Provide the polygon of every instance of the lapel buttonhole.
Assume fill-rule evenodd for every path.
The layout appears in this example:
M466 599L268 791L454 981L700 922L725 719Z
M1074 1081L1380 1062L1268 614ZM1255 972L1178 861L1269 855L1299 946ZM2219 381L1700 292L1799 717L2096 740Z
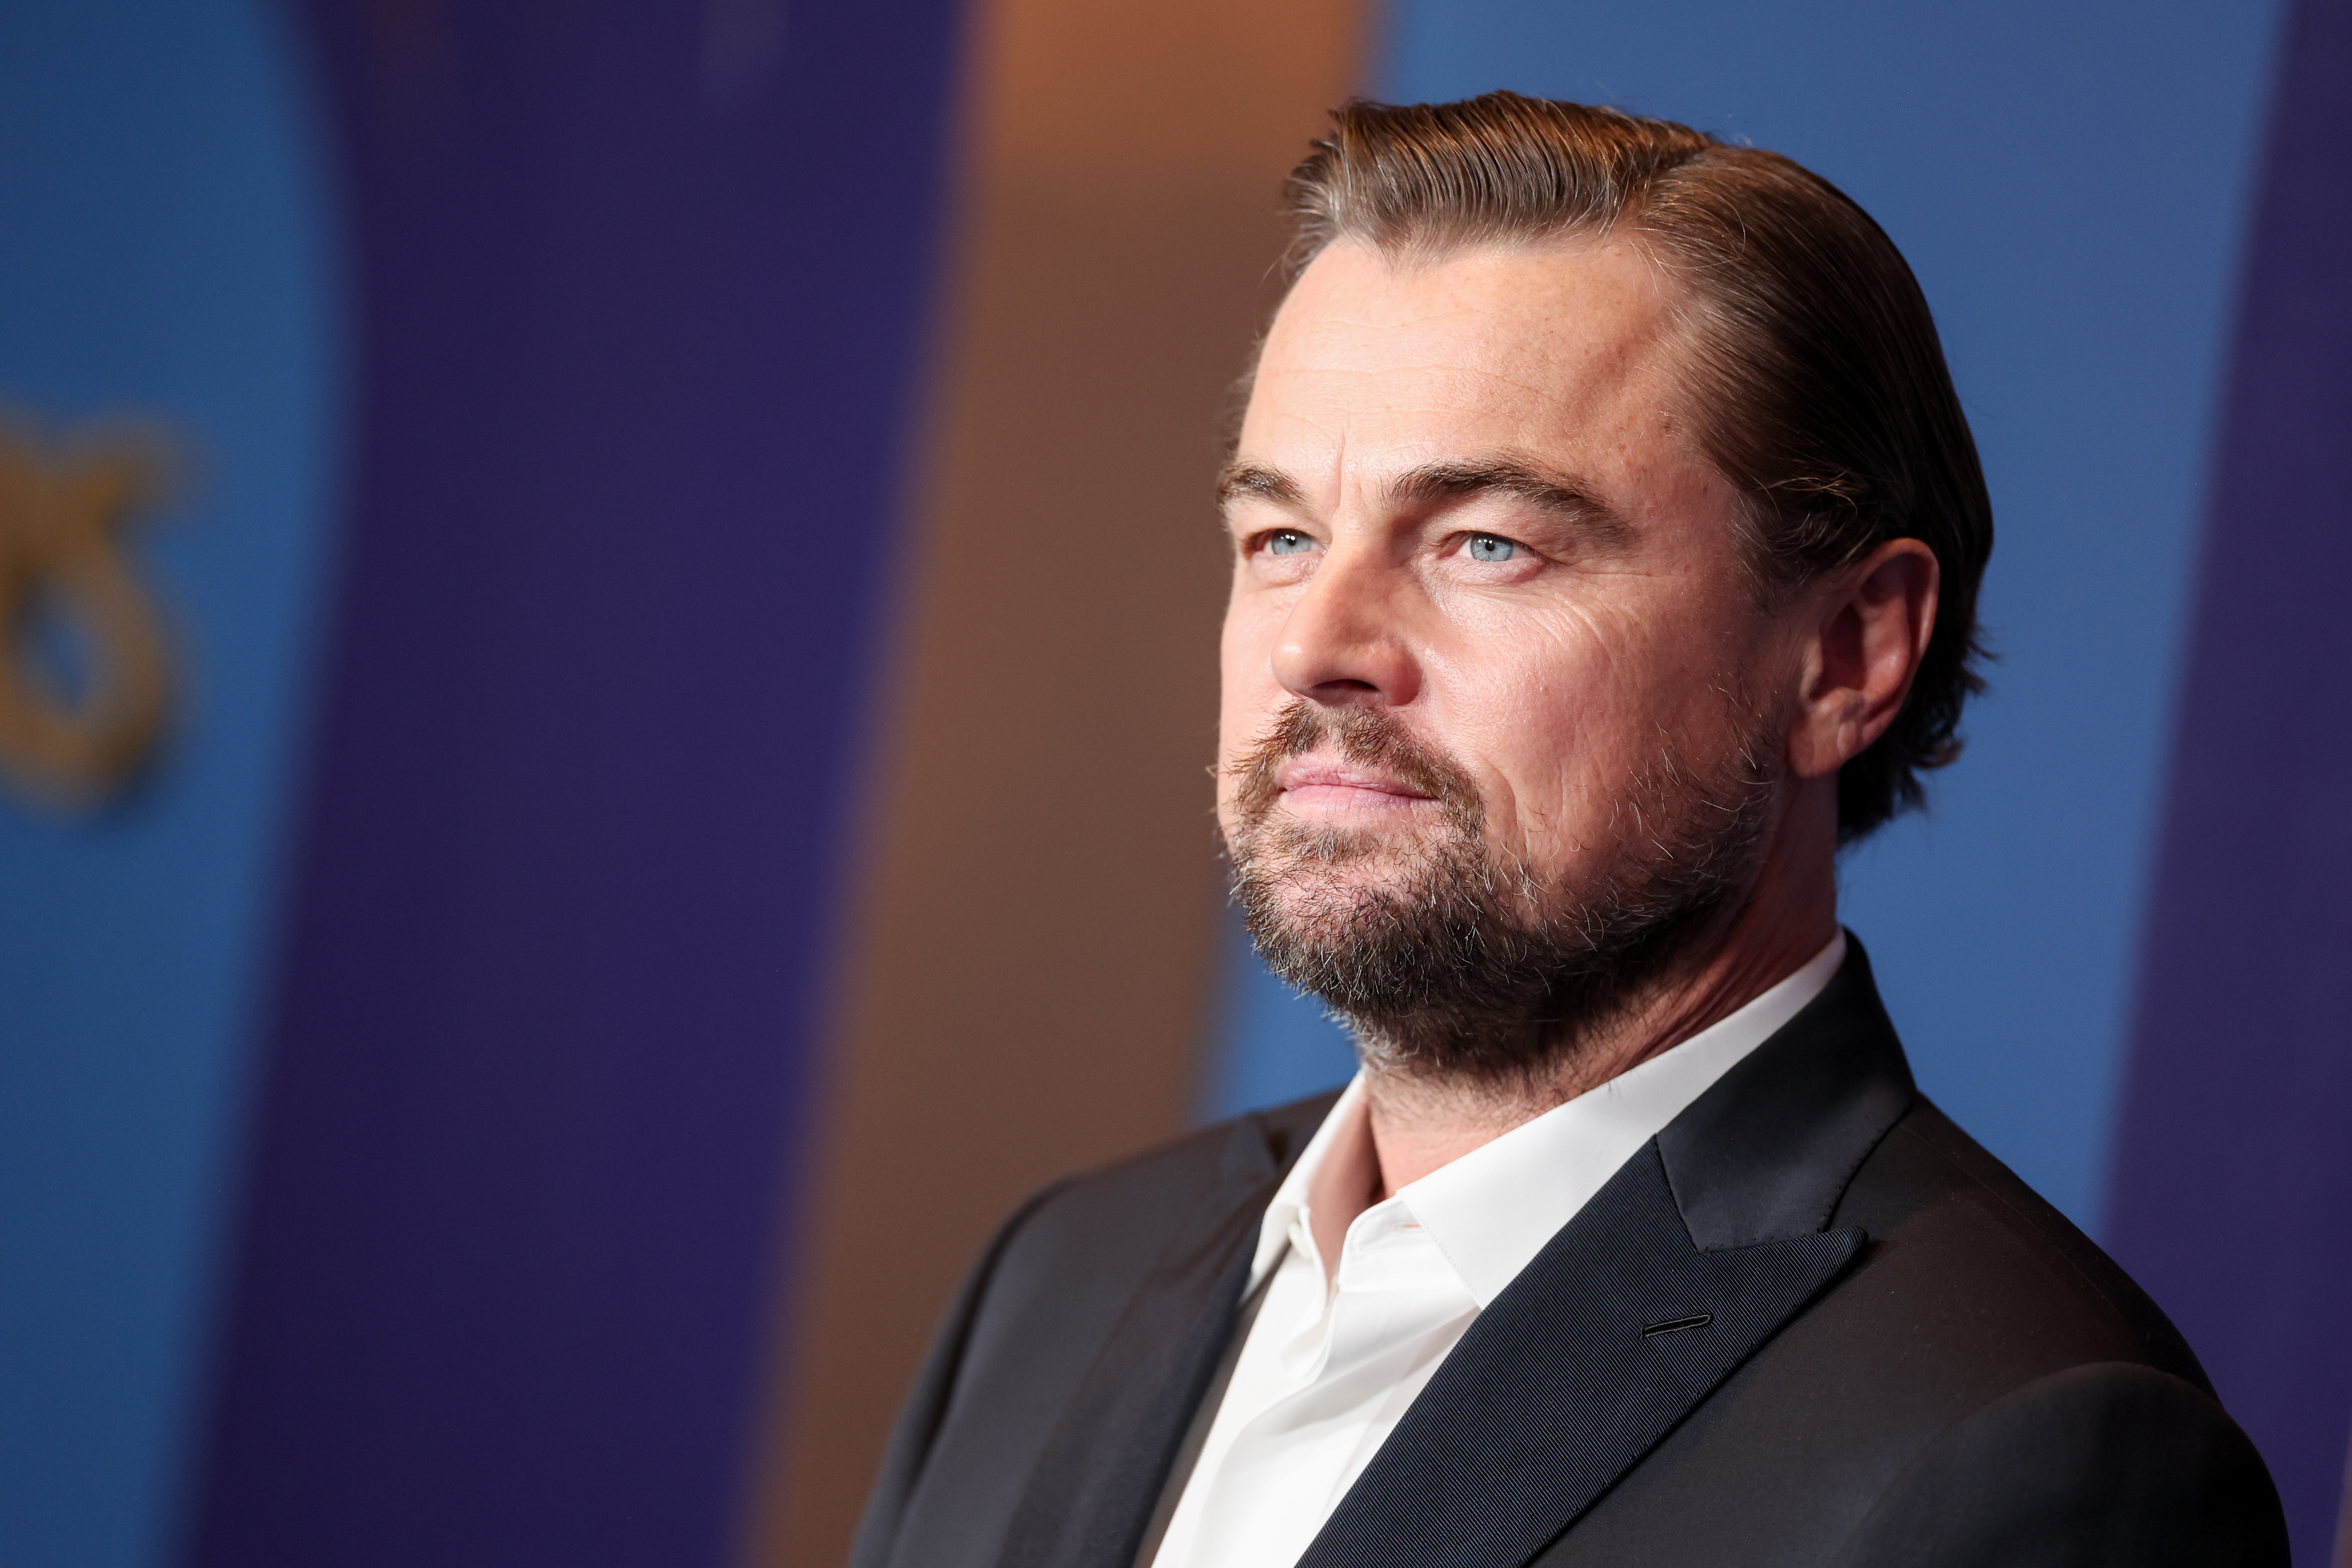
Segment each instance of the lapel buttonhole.
M1706 1327L1713 1321L1712 1313L1701 1313L1695 1315L1675 1318L1646 1325L1641 1331L1642 1337L1647 1338Z

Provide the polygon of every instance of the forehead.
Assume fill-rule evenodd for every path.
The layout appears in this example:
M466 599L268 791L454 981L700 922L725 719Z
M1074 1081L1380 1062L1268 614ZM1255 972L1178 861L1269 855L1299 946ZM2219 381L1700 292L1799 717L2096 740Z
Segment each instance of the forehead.
M1682 330L1681 289L1634 245L1618 238L1465 249L1431 259L1394 258L1352 240L1328 247L1306 269L1277 314L1264 346L1242 432L1242 451L1313 468L1340 463L1425 461L1470 450L1515 449L1594 463L1630 443L1647 448L1675 431Z

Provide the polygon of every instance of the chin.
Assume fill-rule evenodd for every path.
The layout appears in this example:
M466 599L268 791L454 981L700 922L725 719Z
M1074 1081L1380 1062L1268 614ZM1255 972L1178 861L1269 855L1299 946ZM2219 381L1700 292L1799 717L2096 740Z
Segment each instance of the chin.
M1437 848L1444 835L1431 824L1396 816L1355 813L1346 817L1300 816L1283 810L1275 816L1269 834L1275 850L1299 867L1359 869L1370 875L1400 874Z
M1275 884L1274 905L1287 919L1300 921L1343 919L1371 902L1392 902L1410 896L1411 879L1397 867L1360 862L1324 866L1295 865Z
M1321 866L1294 862L1278 877L1260 885L1259 921L1278 931L1284 943L1338 951L1361 942L1371 932L1409 925L1429 900L1429 878L1391 859Z

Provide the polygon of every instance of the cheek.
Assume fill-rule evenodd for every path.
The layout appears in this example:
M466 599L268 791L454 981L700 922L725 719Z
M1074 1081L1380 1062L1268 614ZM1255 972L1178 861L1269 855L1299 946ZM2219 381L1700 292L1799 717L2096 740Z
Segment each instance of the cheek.
M1250 749L1279 711L1285 693L1272 675L1272 641L1279 633L1281 621L1256 605L1237 604L1229 608L1220 644L1221 691L1218 754L1220 762L1220 799L1227 794L1224 765Z
M1670 733L1685 722L1688 699L1714 689L1710 651L1690 640L1659 636L1658 626L1675 624L1633 594L1521 617L1457 648L1441 682L1457 753L1481 775L1493 831L1539 860L1589 846L1616 819L1631 781L1654 762Z

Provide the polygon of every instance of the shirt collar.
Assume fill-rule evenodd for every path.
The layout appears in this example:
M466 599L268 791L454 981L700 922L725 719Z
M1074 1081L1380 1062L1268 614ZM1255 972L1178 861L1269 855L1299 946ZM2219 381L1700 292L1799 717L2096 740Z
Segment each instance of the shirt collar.
M1586 1093L1540 1115L1400 1190L1395 1195L1437 1244L1483 1310L1633 1154L1754 1048L1776 1033L1823 989L1843 962L1847 943L1842 929L1823 950L1797 971L1711 1026ZM1285 1179L1264 1217L1250 1284L1255 1289L1283 1257L1291 1226L1326 1153L1341 1136L1360 1136L1367 1110L1360 1073L1343 1092Z
M1310 1184L1331 1146L1345 1133L1355 1134L1367 1117L1363 1079L1360 1073L1349 1081L1280 1184L1263 1218L1259 1240L1253 1262L1248 1289L1255 1291L1287 1251L1291 1226L1307 1202Z

